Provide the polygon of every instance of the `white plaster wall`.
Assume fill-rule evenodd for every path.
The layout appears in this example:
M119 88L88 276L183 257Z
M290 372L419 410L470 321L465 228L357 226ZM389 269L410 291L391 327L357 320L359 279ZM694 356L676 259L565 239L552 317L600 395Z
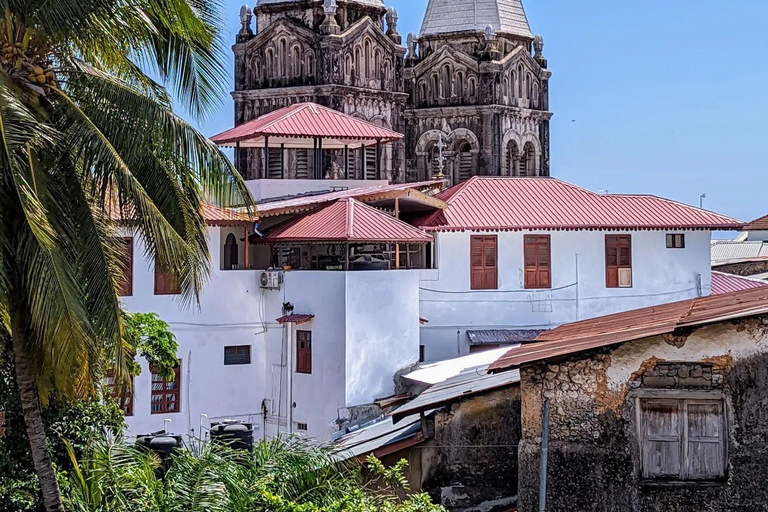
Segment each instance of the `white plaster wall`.
M350 189L383 185L388 185L388 180L304 180L282 179L261 179L259 180L250 180L245 183L248 188L255 201L260 201L266 199L293 195L305 193L327 191L331 189Z
M153 312L169 324L179 343L178 355L181 360L181 412L172 414L150 414L151 377L146 361L141 357L142 372L134 381L134 416L126 418L129 436L162 429L164 419L172 419L169 430L180 435L199 430L200 414L209 414L209 421L231 417L261 424L260 414L265 384L263 372L266 356L263 338L263 292L258 288L258 271L219 271L220 251L218 242L220 238L219 228L209 228L210 249L213 266L212 276L201 294L199 308L195 305L184 307L177 296L154 296L154 262L145 258L143 246L138 239L134 239L133 296L123 298L124 308L136 312ZM224 365L224 347L230 345L251 345L251 365Z
M556 231L552 232L532 232L551 235L552 290L526 290L523 286L523 232L497 232L498 240L499 289L492 291L470 291L470 232L441 233L437 235L437 270L422 272L420 303L421 316L430 322L421 328L421 341L428 361L440 360L467 353L469 348L466 329L504 328L508 329L549 328L572 321L663 303L686 299L697 295L697 274L701 275L702 295L709 295L711 285L710 262L710 231L686 231L686 247L682 249L666 249L665 231L627 231L632 237L633 286L629 288L606 288L604 236L618 232L588 231ZM576 262L578 254L578 277Z
M419 271L413 270L388 271L347 272L346 295L346 374L347 378L346 393L346 406L369 403L375 399L394 393L394 375L397 371L411 366L419 360Z

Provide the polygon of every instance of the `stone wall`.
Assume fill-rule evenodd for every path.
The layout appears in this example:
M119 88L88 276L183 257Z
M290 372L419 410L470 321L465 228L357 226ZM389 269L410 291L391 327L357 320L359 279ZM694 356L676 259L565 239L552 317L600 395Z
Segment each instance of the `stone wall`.
M520 437L520 386L514 385L509 387L468 398L452 405L446 411L438 411L434 416L434 437L422 450L422 490L429 493L433 499L451 509L457 510L497 501L508 504L517 493L517 454Z
M712 269L721 272L742 276L751 276L757 274L768 272L768 261L753 261L751 262L745 262L722 265L717 265Z
M746 320L735 323L713 325L679 337L655 337L628 343L611 349L597 349L554 364L539 364L522 369L523 437L520 448L519 512L538 511L538 480L542 406L544 397L550 401L550 432L547 511L624 511L678 512L766 510L768 487L764 485L764 469L768 463L768 334L762 320ZM706 485L681 482L665 484L640 480L638 444L635 433L635 394L659 389L711 391L726 396L728 457L726 481Z

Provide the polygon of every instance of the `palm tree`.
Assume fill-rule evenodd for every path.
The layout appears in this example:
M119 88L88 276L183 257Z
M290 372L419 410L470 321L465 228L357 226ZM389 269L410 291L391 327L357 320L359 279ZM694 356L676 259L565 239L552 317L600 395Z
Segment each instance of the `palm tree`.
M115 219L121 216L144 242L148 256L180 282L186 302L194 302L209 272L205 224L201 214L202 201L247 200L242 179L216 147L173 112L169 91L192 113L202 117L212 112L224 84L223 45L215 24L219 5L213 0L0 0L0 263L0 339L11 339L15 370L33 460L47 511L63 511L55 474L47 450L40 408L52 396L64 398L92 394L100 365L106 358L118 361L118 376L123 365L120 307L116 289L119 278Z

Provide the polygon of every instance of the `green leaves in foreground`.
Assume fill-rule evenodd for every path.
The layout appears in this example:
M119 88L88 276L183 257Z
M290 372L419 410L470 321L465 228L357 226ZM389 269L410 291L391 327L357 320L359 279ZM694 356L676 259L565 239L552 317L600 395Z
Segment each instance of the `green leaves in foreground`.
M414 494L404 498L399 497L406 488L403 472L407 464L403 461L388 469L374 458L369 458L366 469L349 462L340 462L330 451L293 439L277 439L258 443L252 453L237 452L218 444L193 442L192 446L175 454L164 478L158 478L160 462L156 455L128 446L120 440L111 441L103 439L92 445L85 456L75 463L67 502L70 510L81 512L135 512L301 512L443 512L443 508L432 503L426 494ZM372 477L366 482L363 477L364 471Z

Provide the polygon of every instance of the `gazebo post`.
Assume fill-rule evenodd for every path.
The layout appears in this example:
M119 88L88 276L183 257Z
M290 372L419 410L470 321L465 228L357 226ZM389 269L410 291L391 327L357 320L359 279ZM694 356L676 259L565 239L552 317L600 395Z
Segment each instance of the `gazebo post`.
M344 151L344 165L345 179L349 179L349 146L345 144Z
M268 145L269 137L265 135L264 140L264 157L263 159L264 163L263 178L269 178L269 147Z
M376 145L376 163L375 165L376 179L379 180L381 179L381 140L377 138Z
M280 171L281 175L281 179L284 179L285 175L285 144L283 143L281 144L280 165L281 169Z
M407 244L405 245L406 249L406 268L409 269L410 269L410 252L409 250L410 244Z
M235 150L235 168L239 171L237 172L241 172L240 165L240 142L239 139L236 143Z
M318 138L318 174L317 179L323 179L323 153L322 138Z
M248 224L245 224L244 229L245 236L244 255L244 264L243 266L244 270L249 270L249 233Z
M366 149L364 144L361 144L361 163L362 175L362 179L365 180L367 179L366 158Z
M349 271L349 243L345 243L345 271Z

